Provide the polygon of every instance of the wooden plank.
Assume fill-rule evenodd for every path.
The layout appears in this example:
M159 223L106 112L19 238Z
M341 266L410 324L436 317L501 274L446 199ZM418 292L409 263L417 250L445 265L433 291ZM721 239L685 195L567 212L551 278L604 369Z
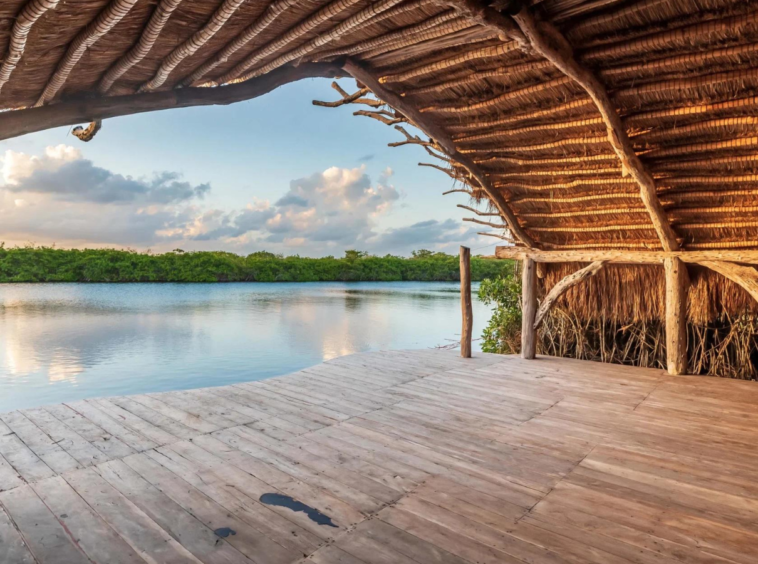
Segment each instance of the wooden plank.
M137 433L151 441L157 446L161 446L176 441L180 439L151 423L124 409L113 403L107 399L90 399L85 401L98 409L122 425L133 430Z
M111 461L95 468L71 473L66 478L79 494L149 562L177 564L188 562L207 564L247 564L251 561L167 496L144 480L122 461Z
M329 545L320 549L311 555L308 559L303 559L302 564L310 562L317 564L365 564L365 562L345 552L334 545Z
M279 545L262 535L255 529L229 512L192 486L144 454L136 454L123 459L128 466L190 513L197 519L214 531L229 529L234 530L235 534L226 537L227 542L254 562L277 564L288 564L298 557L298 554Z
M53 442L64 450L82 466L88 466L109 460L108 456L93 446L76 432L64 425L44 409L31 409L20 412L45 433Z
M76 541L37 495L30 486L26 485L12 490L0 493L0 503L5 509L16 526L34 557L39 564L91 564L91 561L79 547Z
M25 482L14 467L0 454L0 491L6 491L25 484Z
M0 454L15 470L24 480L30 482L54 476L55 472L46 464L32 451L26 446L20 438L3 423L0 423Z
M111 435L80 414L64 404L59 405L49 406L44 408L62 424L70 428L93 446L102 452L110 459L117 459L128 455L134 453L134 450L117 438Z
M0 418L24 443L30 449L54 471L60 473L81 467L79 463L50 437L20 412L15 411L8 413L0 414Z
M100 428L111 436L114 437L135 451L139 452L153 448L160 445L152 440L129 428L101 410L96 404L83 401L66 403L68 407Z
M194 430L200 433L208 433L222 428L222 426L204 420L199 414L176 407L150 396L144 395L139 395L129 398L133 401L151 409L164 416L186 427Z
M78 547L94 562L108 562L108 564L144 564L144 560L111 528L92 510L89 505L59 476L37 482L32 486L34 490L50 511L57 516L67 532L75 540Z
M5 510L0 504L0 551L3 561L12 564L35 564L36 561L29 550L23 538Z
M135 505L99 476L92 467L67 473L65 478L68 483L104 521L108 523L146 562L157 562L169 564L202 564L200 561Z
M320 539L307 531L282 517L268 506L258 502L261 495L271 492L271 488L262 483L253 491L241 489L224 478L228 473L219 474L196 462L195 457L199 456L198 448L188 443L178 443L168 447L164 447L158 451L148 452L148 456L180 477L275 542L295 553L308 553L318 547ZM248 486L253 481L245 481Z
M191 446L184 444L172 445L172 450L177 450L181 447L181 455L196 464L204 473L209 472L220 480L252 499L259 500L261 496L267 493L282 493L304 502L313 507L324 509L329 506L329 502L319 506L318 500L322 499L321 493L304 483L298 482L285 473L247 454L232 448L211 436L206 435L193 440ZM343 529L320 525L311 519L303 512L297 512L285 507L274 505L266 505L268 509L291 523L288 525L276 519L271 520L272 524L277 523L285 532L295 525L293 534L300 535L308 542L314 541L314 536L304 535L298 530L304 530L320 539L331 539Z
M139 402L134 400L134 397L118 397L109 399L113 404L151 424L172 436L182 440L189 439L202 433L197 430L189 427Z

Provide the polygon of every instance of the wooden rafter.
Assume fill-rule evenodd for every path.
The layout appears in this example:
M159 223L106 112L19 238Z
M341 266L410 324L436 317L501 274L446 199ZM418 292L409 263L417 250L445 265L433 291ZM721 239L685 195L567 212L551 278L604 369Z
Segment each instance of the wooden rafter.
M296 3L299 0L277 0L267 8L259 18L238 34L219 51L208 60L202 64L180 83L184 86L196 85L200 80L218 66L225 62L235 53L241 49L271 25L279 16Z
M581 65L574 56L572 47L556 27L546 22L537 22L528 9L523 8L514 17L529 41L534 50L550 61L562 72L573 79L585 89L599 110L607 128L608 140L621 161L624 170L632 176L639 185L641 198L647 209L664 250L671 251L678 249L679 245L675 233L669 223L663 208L658 198L654 179L636 154L620 117L609 96L605 87L590 70Z
M78 34L59 63L54 73L48 82L35 105L39 107L52 100L65 83L72 70L85 54L85 52L126 16L138 0L112 0L84 30Z
M516 239L528 247L534 247L534 241L520 225L515 215L500 192L492 186L487 176L472 159L458 152L457 148L448 134L431 120L425 116L408 100L390 90L380 83L378 77L364 64L348 59L343 66L346 72L371 89L374 94L395 109L399 111L412 123L420 129L444 149L448 157L464 167L476 180L481 188L491 200L501 215Z
M466 17L474 22L484 26L496 29L504 41L511 40L515 41L522 49L529 49L529 43L528 39L522 31L511 19L497 11L484 6L479 0L456 0L452 2L449 0L437 0L438 4L448 5L453 8Z
M238 79L243 81L261 75L290 62L306 56L323 46L340 39L345 35L352 32L352 30L361 26L383 12L388 10L401 2L403 0L379 0L326 31L304 44L284 53L262 66L249 71L241 75Z
M98 92L103 93L108 92L115 82L129 70L147 56L154 46L171 15L183 0L162 0L155 9L137 44L112 66L105 75L98 86Z
M183 61L192 55L205 45L227 22L246 0L224 0L206 24L189 38L171 52L162 62L152 79L141 86L140 91L148 91L156 89L163 85L173 70Z
M305 63L297 67L287 66L259 78L243 83L222 88L186 88L160 92L152 92L79 101L65 102L47 106L0 113L0 140L56 127L72 125L115 117L167 109L209 105L226 105L258 97L269 92L282 85L302 79L319 77L334 78L344 73L338 65L331 63Z
M10 78L25 50L27 39L33 25L37 21L48 11L56 8L60 0L31 0L22 10L17 17L11 32L11 37L9 46L0 70L0 91Z
M341 13L358 3L361 0L335 0L281 35L276 39L255 50L244 59L215 81L216 84L226 84L237 80L256 64L269 56L284 50L298 39L332 18L334 14Z

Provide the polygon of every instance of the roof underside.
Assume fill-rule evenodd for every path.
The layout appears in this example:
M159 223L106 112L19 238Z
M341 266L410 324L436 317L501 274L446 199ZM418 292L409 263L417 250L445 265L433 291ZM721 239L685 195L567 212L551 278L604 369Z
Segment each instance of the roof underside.
M0 75L0 109L15 109L79 98L128 94L186 86L222 85L250 78L284 65L351 57L372 70L386 89L400 96L455 141L456 151L472 159L501 194L529 236L542 248L661 248L637 181L622 168L597 107L583 87L531 50L522 48L498 31L438 0L277 0L73 0L8 0L0 3L0 50L4 62ZM532 0L527 6L537 17L552 22L573 46L576 60L594 74L606 88L639 157L655 181L655 189L671 226L685 249L758 247L758 134L758 2L749 0ZM470 181L484 212L486 196ZM358 16L377 6L385 9L363 20ZM465 171L440 161L456 176L467 177Z

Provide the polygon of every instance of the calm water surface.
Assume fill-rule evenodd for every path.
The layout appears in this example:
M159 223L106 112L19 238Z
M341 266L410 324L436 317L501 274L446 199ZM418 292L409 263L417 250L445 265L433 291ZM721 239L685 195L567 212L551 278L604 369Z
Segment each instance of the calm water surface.
M221 385L285 374L342 355L378 349L426 348L447 344L460 335L459 283L394 282L388 283L212 284L76 284L0 285L0 412L91 397L141 393ZM489 309L474 299L474 336L478 338L490 315Z

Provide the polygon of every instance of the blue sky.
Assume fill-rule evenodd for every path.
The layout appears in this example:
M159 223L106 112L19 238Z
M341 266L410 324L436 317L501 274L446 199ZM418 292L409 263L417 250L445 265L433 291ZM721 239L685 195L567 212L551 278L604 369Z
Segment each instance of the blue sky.
M61 128L0 142L0 240L9 245L33 243L72 247L115 246L160 252L178 247L188 250L222 249L244 254L257 250L312 256L341 255L346 248L357 248L380 254L405 254L420 247L456 253L459 244L466 244L483 254L490 254L498 240L474 235L477 230L459 220L467 215L454 204L467 202L461 194L441 196L453 181L437 170L417 166L417 162L431 160L419 146L388 148L387 143L403 139L398 132L372 119L351 116L357 105L331 109L312 106L312 99L333 100L338 97L327 79L311 79L285 86L266 96L230 106L171 110L107 120L94 140L84 144ZM348 92L355 89L353 80L341 81Z

